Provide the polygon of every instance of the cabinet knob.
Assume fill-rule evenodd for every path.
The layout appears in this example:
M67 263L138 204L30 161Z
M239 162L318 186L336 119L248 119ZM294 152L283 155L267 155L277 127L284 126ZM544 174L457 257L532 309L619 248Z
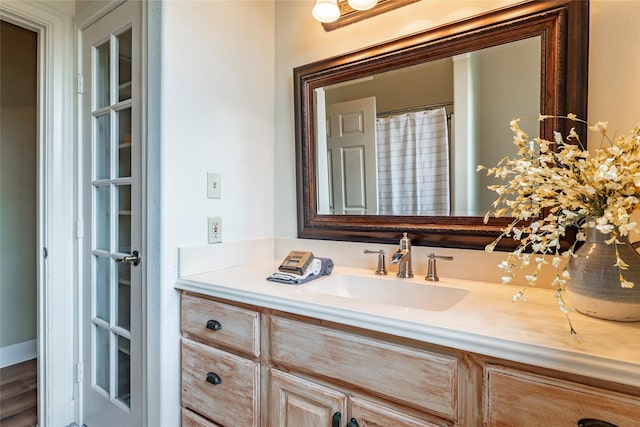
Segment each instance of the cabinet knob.
M207 375L206 381L214 385L217 385L221 383L222 381L220 377L214 372L208 372Z
M222 327L220 322L212 319L213 320L208 320L206 325L207 329L214 330L212 331L217 331L221 329Z
M341 414L340 412L336 412L333 414L332 421L332 427L340 427L341 418Z
M605 421L594 419L589 418L585 418L578 421L577 425L579 426L577 427L617 427L617 426L611 423Z
M355 418L351 418L347 426L348 427L359 427L359 425L356 419Z

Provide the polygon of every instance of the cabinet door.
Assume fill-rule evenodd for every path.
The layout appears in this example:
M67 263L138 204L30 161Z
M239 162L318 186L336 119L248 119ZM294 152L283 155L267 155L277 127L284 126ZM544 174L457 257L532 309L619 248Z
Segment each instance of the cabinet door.
M447 426L450 424L443 420L441 423L434 423L419 419L392 409L358 398L352 396L350 404L351 413L350 417L356 419L358 427L434 427Z
M347 396L340 392L277 370L272 369L270 374L269 419L269 425L281 427L327 427L332 426L332 420L335 413L340 412L342 419L340 426L345 425L347 401Z

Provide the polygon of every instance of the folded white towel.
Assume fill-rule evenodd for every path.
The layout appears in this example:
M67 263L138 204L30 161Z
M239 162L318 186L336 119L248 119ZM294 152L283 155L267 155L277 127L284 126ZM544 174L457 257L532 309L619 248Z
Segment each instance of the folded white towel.
M280 271L272 273L267 279L267 280L279 282L283 283L296 284L301 284L313 279L314 278L321 275L321 273L326 274L330 273L330 269L327 273L323 273L322 259L315 258L307 269L303 275L299 275L292 273L280 272Z

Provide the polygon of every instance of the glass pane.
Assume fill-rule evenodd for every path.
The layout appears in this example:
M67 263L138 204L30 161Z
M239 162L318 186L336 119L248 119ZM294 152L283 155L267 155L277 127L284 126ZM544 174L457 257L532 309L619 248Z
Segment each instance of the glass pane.
M130 341L124 337L118 336L118 346L117 369L117 374L116 397L122 401L128 406L130 406Z
M110 186L95 186L95 193L95 249L110 250Z
M131 268L131 264L127 263L118 263L118 276L116 317L116 321L117 325L127 330L130 330L130 310Z
M110 45L108 41L95 49L95 56L94 60L95 64L95 109L97 109L110 105Z
M128 253L131 251L131 185L122 185L117 187L118 195L118 234L117 232L118 240L117 247L119 252Z
M109 312L110 302L110 258L106 257L96 256L95 281L95 317L102 319L108 322L110 318Z
M109 356L110 352L109 331L94 324L95 342L95 359L94 364L95 370L94 372L96 385L102 388L108 393L110 389L110 384L109 380L110 376L110 369Z
M118 169L116 175L119 177L131 177L131 107L118 112L118 166L117 164Z
M119 75L118 80L119 96L118 98L120 102L131 98L132 54L132 35L131 28L117 37L118 43L118 69Z
M106 114L96 118L95 123L96 127L95 132L95 149L94 153L95 159L95 179L108 179L110 176L110 116Z

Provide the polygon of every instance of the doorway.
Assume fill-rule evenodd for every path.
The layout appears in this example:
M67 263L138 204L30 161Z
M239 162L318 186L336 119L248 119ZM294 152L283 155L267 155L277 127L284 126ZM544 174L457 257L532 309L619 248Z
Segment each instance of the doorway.
M5 425L37 425L37 353L38 267L37 263L38 231L38 166L37 162L38 142L38 34L4 20L0 20L0 132L0 367L2 371L2 381L0 391L0 424Z

